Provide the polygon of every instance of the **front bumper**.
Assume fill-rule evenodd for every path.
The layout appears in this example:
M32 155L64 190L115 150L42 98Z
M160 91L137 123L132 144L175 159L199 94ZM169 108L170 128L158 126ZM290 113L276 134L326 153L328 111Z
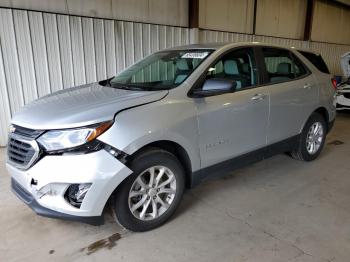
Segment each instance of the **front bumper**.
M101 150L93 153L76 155L46 156L28 170L21 170L8 163L6 164L8 171L11 175L12 183L12 189L17 196L34 210L39 215L55 218L60 218L88 223L94 225L103 223L103 218L102 213L105 205L110 196L117 187L132 171L114 157L104 150ZM63 197L67 189L72 184L81 184L84 183L91 183L91 186L83 200L80 208L74 207Z
M17 182L12 178L11 181L11 188L12 190L17 196L20 199L26 204L37 214L41 216L52 218L64 219L65 220L77 221L93 225L102 225L104 222L104 218L101 214L100 216L88 217L75 216L55 211L44 207L40 205L32 195L27 191Z

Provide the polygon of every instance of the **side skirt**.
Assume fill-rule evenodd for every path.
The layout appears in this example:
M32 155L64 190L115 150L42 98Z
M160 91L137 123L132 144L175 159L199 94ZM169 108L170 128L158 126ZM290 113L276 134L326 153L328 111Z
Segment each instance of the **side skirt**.
M201 183L203 180L213 179L227 175L231 172L238 169L257 162L275 155L283 153L292 151L297 145L299 135L297 135L292 137L265 147L245 154L213 165L208 167L204 168L192 173L192 180L191 187L194 187Z

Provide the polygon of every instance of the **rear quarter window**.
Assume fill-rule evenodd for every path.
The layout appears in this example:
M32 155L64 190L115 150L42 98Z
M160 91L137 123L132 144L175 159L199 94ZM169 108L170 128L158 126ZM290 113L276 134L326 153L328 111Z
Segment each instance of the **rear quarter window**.
M302 51L298 51L307 59L319 70L324 73L329 74L330 74L329 70L321 55L308 52Z

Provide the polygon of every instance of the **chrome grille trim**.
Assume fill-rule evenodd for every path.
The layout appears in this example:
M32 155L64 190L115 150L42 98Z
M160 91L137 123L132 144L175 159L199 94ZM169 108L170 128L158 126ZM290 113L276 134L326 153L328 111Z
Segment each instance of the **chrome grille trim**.
M30 129L23 127L15 125L12 125L15 131L14 132L15 134L20 136L23 137L30 139L35 139L41 135L44 131L42 130L36 130Z
M40 149L36 141L32 139L24 137L15 133L10 133L9 136L7 150L7 162L13 166L19 169L23 169L25 170L29 168L38 158Z

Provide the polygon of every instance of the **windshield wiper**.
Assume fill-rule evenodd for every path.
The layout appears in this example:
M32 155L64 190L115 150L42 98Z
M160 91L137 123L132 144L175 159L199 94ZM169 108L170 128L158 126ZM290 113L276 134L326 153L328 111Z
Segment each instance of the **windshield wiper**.
M149 91L152 89L147 87L142 86L126 85L120 84L116 84L110 83L110 86L115 88L127 90L136 90L145 91Z
M113 78L114 77L111 78L106 80L106 85L111 87L112 86L111 82Z

